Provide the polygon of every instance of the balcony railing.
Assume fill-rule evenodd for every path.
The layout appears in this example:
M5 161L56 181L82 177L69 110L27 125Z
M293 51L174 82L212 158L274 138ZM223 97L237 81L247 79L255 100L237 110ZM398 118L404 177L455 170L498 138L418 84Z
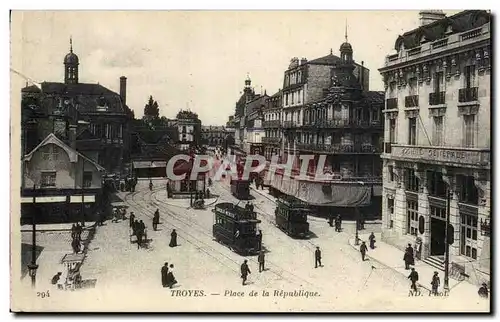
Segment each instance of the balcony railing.
M419 105L419 96L417 95L412 95L410 96L406 96L405 99L405 107L407 108L418 107Z
M273 144L278 144L280 142L280 138L278 137L263 137L262 139L262 143Z
M297 143L295 147L299 150L322 153L321 152L341 154L345 154L358 153L365 154L380 153L382 149L378 146L369 144L352 144L348 145L344 144L325 144L303 143Z
M444 91L442 92L430 93L429 96L429 105L433 106L434 105L440 105L445 104L445 93Z
M392 109L397 109L398 107L398 99L396 98L388 98L390 99L386 99L386 105L385 109L391 110Z
M459 102L462 103L476 101L478 100L478 88L476 87L470 87L472 88L467 88L459 89Z
M382 128L382 121L377 121L353 120L345 119L332 119L328 120L318 120L314 122L306 123L305 122L304 127L328 128Z
M263 128L277 128L281 126L281 121L279 120L268 120L263 122Z
M292 128L296 128L298 127L298 123L294 121L284 121L283 124L283 128L287 129Z

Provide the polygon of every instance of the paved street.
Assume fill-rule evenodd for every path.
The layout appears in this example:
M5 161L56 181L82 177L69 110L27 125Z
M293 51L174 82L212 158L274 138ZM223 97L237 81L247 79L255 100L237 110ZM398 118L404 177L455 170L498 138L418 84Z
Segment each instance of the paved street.
M289 237L274 226L274 204L272 199L254 191L252 193L263 233L263 245L266 250L266 271L259 274L256 257L248 257L250 268L249 285L241 286L239 267L244 258L213 240L212 235L213 214L210 207L204 210L189 209L189 200L174 200L166 199L165 185L157 180L152 193L147 187L147 181L140 181L135 193L119 193L139 219L143 220L148 228L148 237L151 241L147 249L140 249L130 242L128 221L113 223L108 220L104 226L98 227L81 271L83 279L97 279L96 288L71 292L57 292L50 299L56 307L63 309L71 300L85 301L84 310L102 309L98 302L106 301L109 310L122 307L125 300L130 310L139 310L144 307L144 302L160 311L166 310L175 311L178 303L192 301L193 308L212 311L235 309L216 301L228 291L238 292L256 290L261 295L263 288L273 294L274 290L292 291L301 290L319 293L317 297L309 298L298 297L284 299L277 294L264 310L314 310L318 311L327 310L349 311L356 310L413 310L421 308L428 310L487 310L487 302L478 300L476 294L471 294L472 300L469 307L457 306L453 293L447 298L436 298L425 296L416 298L408 296L409 283L404 276L375 262L361 262L359 253L348 244L349 237L353 236L354 224L344 223L342 233L337 233L322 219L309 216L310 229L317 236L309 240L296 240ZM172 297L170 290L160 287L160 269L164 262L174 263L174 275L180 284L173 290L203 290L205 296L213 297L214 301L198 301L192 297ZM227 183L216 182L210 190L219 196L219 201L238 202L231 194ZM324 267L314 269L314 252L316 245L322 248ZM158 207L162 221L157 232L153 231L151 225L152 215ZM255 300L246 298L244 311L263 307L257 296ZM172 229L177 230L179 246L174 248L168 246ZM234 297L235 308L243 303ZM375 224L366 228L376 230L379 226Z

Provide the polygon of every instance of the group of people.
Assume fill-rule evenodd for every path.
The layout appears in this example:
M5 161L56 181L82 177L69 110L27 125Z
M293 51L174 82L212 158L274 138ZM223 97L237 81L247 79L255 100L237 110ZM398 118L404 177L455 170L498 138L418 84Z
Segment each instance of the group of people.
M78 223L72 225L71 231L71 235L72 239L71 245L74 253L77 254L82 250L82 242L81 235L83 231L83 226Z
M118 209L120 208L114 208L113 211L113 217L112 222L117 222L120 220L125 220L126 218L126 209L124 208Z
M254 211L254 205L252 203L248 202L245 206L245 210L246 210L253 213Z
M136 236L137 240L137 245L138 249L143 246L143 242L147 241L147 232L146 227L143 221L135 219L135 216L133 212L131 212L129 225L132 230L132 236Z
M338 214L335 218L334 220L333 215L330 215L328 219L328 222L331 228L332 226L333 228L333 224L335 224L335 230L336 232L340 232L342 231L341 227L342 223L342 219L340 214Z
M172 264L169 265L166 261L161 269L161 279L162 285L165 289L165 287L172 288L177 282L173 274L173 271L174 265Z

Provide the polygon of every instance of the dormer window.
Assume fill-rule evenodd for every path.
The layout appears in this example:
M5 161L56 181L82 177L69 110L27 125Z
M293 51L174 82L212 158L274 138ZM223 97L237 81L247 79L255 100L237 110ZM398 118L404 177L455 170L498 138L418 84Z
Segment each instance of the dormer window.
M105 98L101 96L97 101L97 110L100 111L107 111L108 109L108 107L107 102Z

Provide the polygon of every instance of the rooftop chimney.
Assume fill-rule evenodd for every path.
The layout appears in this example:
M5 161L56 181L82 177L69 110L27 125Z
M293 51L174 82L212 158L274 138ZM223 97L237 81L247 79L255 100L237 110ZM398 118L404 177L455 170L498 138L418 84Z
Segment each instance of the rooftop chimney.
M419 12L420 18L420 26L424 26L434 22L445 18L446 14L441 10L423 10Z
M72 149L76 150L76 139L77 125L73 124L69 125L69 135L68 133L69 144Z
M121 76L120 79L120 96L122 101L125 106L126 104L126 95L127 79L125 76Z

